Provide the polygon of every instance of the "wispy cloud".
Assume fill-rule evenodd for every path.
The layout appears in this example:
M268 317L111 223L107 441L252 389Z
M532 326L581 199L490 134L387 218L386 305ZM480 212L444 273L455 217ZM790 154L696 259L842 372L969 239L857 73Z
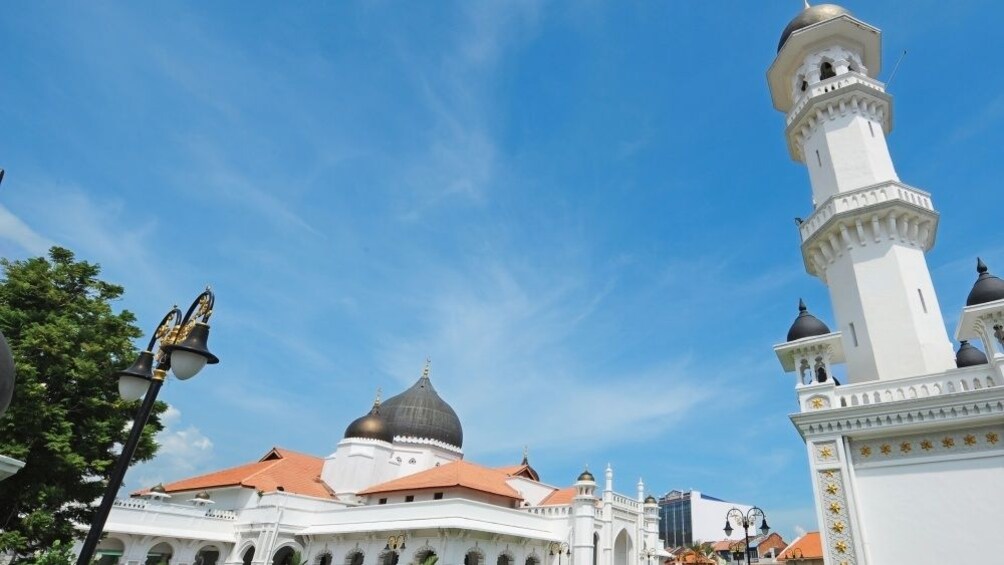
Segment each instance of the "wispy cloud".
M154 438L158 445L158 450L154 459L137 465L129 471L129 484L123 488L129 491L150 486L207 471L214 454L214 443L200 429L193 425L183 425L181 411L170 405L160 418L165 428Z
M41 235L34 230L30 226L4 206L0 204L0 237L8 240L16 244L23 250L35 255L42 255L53 245L53 241Z

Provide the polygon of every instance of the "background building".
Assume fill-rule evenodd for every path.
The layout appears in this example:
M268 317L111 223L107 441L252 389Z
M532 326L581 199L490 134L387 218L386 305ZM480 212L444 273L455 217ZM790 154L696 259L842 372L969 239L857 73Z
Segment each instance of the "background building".
M659 537L665 541L667 547L678 547L690 545L696 541L712 542L716 540L724 539L723 529L728 511L734 507L739 508L745 514L752 506L730 502L693 490L688 491L672 490L659 499ZM743 531L734 531L730 539L742 539Z

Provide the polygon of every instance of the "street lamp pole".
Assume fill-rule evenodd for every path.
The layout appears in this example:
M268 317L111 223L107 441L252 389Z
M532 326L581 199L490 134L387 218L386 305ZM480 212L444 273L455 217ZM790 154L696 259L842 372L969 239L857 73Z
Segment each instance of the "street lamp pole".
M216 364L220 360L207 349L209 329L208 322L212 314L215 298L213 293L208 287L195 300L184 315L177 306L173 307L158 325L147 347L130 367L115 374L119 377L119 392L124 400L135 401L142 397L143 401L133 420L133 426L111 473L109 481L77 560L77 565L89 565L99 541L115 498L138 445L168 371L172 369L178 380L186 380L194 376L207 364ZM154 352L154 346L158 346L156 356Z
M652 559L657 553L657 549L648 548L646 544L642 549L640 556L646 559L647 565L651 565Z
M754 527L758 518L761 518L760 532L765 536L770 530L763 511L757 507L754 506L745 513L735 507L731 508L727 513L724 531L728 537L733 531L732 523L735 523L736 527L743 527L744 535L744 547L746 565L750 565L749 548L749 528Z

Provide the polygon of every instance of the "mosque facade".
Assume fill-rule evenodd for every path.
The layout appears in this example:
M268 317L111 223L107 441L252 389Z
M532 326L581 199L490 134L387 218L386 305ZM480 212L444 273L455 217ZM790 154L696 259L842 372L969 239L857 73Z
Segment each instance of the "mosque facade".
M802 303L785 342L773 348L785 372L796 375L795 391L800 412L790 416L806 445L825 562L834 565L905 563L980 562L988 558L982 541L999 536L998 518L1004 501L1004 283L977 259L977 277L953 334L958 346L950 341L924 254L934 245L940 219L930 193L900 180L885 139L893 130L893 100L877 77L881 66L881 31L837 5L807 6L785 29L767 77L774 108L785 114L785 136L790 157L808 168L812 208L804 220L797 220L805 269L828 287L837 330L833 332ZM841 383L833 368L843 365Z
M105 527L106 535L98 549L99 563L130 565L300 565L383 565L488 565L650 565L665 554L658 541L658 506L655 498L646 495L640 480L635 495L620 494L613 490L613 471L608 465L600 484L589 470L583 471L571 485L555 486L543 482L525 455L519 464L494 468L467 461L463 456L463 429L458 416L433 387L428 367L412 387L382 403L377 399L368 413L350 423L333 453L323 458L277 448L270 449L259 461L146 489L116 501Z

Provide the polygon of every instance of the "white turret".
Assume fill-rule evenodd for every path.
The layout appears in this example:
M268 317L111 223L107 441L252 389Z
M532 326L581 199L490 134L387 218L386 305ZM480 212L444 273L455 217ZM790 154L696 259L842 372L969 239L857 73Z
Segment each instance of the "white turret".
M892 130L892 100L876 77L881 64L879 30L855 18L843 8L824 4L805 9L784 29L777 57L767 73L774 107L786 114L786 137L790 155L808 168L813 198L813 212L799 225L805 269L828 285L851 382L896 378L943 371L954 367L954 357L924 255L933 245L939 219L928 194L899 181L884 137Z
M581 563L590 564L594 563L594 545L593 534L595 530L596 508L596 498L595 494L596 484L594 476L586 469L579 476L575 485L576 493L572 502L572 507L574 518L574 536L572 542L572 558L571 563L576 564Z
M326 458L322 467L321 478L340 499L347 502L356 502L356 494L371 485L395 478L398 467L391 459L393 453L392 436L388 424L380 414L379 392L370 412L350 423L345 432L344 439L339 442L335 452Z

